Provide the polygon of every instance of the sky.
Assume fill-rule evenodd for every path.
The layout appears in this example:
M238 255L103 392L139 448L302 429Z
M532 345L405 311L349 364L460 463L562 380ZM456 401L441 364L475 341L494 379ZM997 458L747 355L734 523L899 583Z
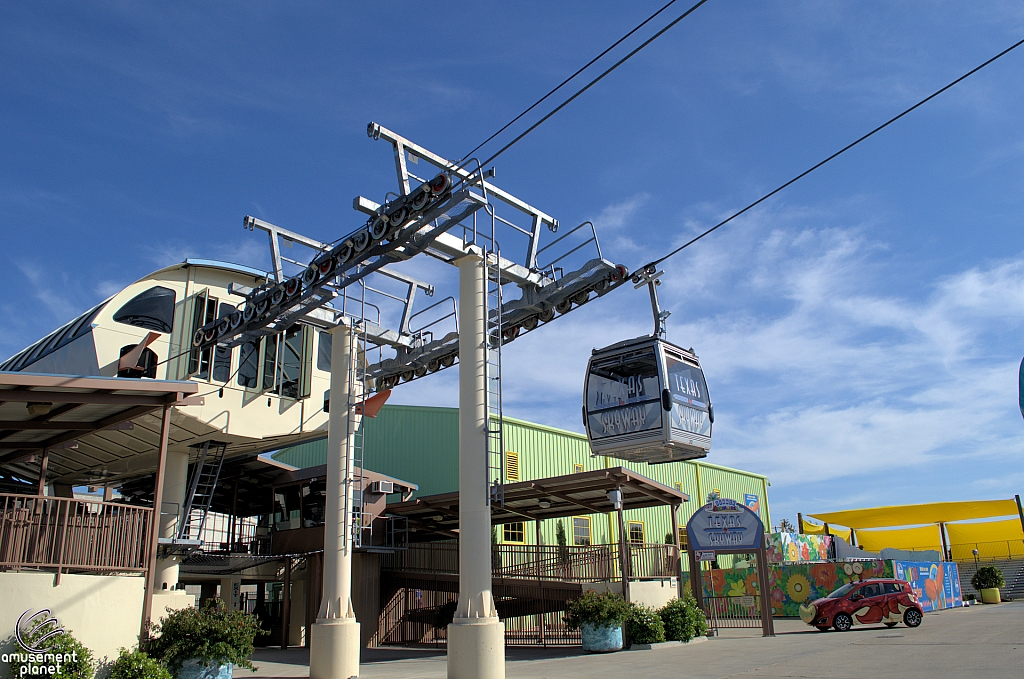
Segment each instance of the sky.
M268 267L266 238L240 228L247 213L328 242L343 236L365 220L350 207L358 194L380 202L396 185L390 146L366 137L366 123L377 122L448 158L459 158L664 3L629 2L432 3L225 3L0 3L0 359L12 354L140 277L190 256ZM768 475L773 518L883 504L1008 497L1024 491L1024 424L1017 403L1017 369L1024 351L1024 117L1024 52L1022 47L664 264L662 303L670 311L668 338L700 355L715 408L714 442L708 461ZM732 2L711 0L495 161L496 184L561 221L562 233L587 220L595 223L605 259L636 269L731 214L1024 36L1024 7L1015 2ZM591 349L651 331L646 291L624 287L505 347L505 414L579 432L584 369ZM450 370L396 389L392 402L456 406L457 371ZM456 270L440 262L413 260L400 269L436 284L436 300L456 293ZM544 105L509 132L520 132L551 108ZM488 155L513 137L508 133L479 152ZM649 27L622 47L629 50L654 32Z

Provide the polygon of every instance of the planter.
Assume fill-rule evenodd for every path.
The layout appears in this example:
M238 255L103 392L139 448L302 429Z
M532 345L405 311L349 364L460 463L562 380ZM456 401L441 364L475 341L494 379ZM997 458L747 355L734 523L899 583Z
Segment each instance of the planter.
M229 663L222 665L215 664L193 659L185 661L176 676L176 679L232 679L233 675L233 665Z
M1001 600L999 588L986 588L980 590L981 600L983 603L992 604L1000 603Z
M589 623L583 623L581 627L582 639L582 647L585 652L601 653L618 651L623 648L622 626L602 626L596 627Z

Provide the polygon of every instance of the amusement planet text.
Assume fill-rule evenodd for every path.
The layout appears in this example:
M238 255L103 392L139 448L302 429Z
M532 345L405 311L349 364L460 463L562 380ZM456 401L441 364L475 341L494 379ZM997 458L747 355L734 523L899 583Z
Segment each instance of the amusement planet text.
M77 662L77 651L66 653L26 653L18 652L1 654L0 661L5 663L18 662L22 663L18 677L48 675L52 676L60 673L62 664Z

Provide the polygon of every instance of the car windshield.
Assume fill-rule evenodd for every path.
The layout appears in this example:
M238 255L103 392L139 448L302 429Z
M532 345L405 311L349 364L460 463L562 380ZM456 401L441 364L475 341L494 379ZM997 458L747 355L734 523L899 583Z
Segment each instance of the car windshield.
M842 597L849 593L854 587L854 586L851 582L840 587L828 595L826 598L833 599Z

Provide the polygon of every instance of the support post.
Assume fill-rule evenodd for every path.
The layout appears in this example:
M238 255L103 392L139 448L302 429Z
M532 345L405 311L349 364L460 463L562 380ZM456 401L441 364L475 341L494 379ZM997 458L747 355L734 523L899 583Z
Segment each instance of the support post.
M354 377L353 363L356 359L351 328L343 323L332 330L331 394L333 403L329 416L327 464L327 490L325 514L325 538L323 570L323 596L316 621L311 630L310 679L348 679L359 675L360 637L359 624L356 620L351 598L352 549L353 541L350 517L345 515L352 505L352 479L354 460L351 453L359 417L352 415L355 424L349 432L352 381Z
M759 596L761 608L762 628L764 637L775 637L771 604L771 597L769 568L766 548L762 545L757 551L757 566L759 574Z
M160 510L163 499L163 490L170 424L171 405L164 405L162 412L161 427L159 437L157 466L155 475L154 498L154 504L149 524L149 538L147 582L145 592L143 614L141 624L141 635L148 639L148 624L152 615L153 595L156 590L158 576L156 567L160 521Z
M47 450L42 455L40 463L40 475L37 490L37 495L41 497L45 495L46 481L46 476L48 467L49 451Z
M942 549L942 561L949 560L951 556L947 540L945 523L941 522L938 525L939 529Z
M683 571L682 564L683 552L681 542L681 538L678 520L678 514L679 504L669 504L670 520L673 541L676 547L677 597L683 599Z
M621 501L616 511L617 512L619 539L620 569L622 580L622 594L627 603L630 601L629 590L629 580L631 560L630 555L630 548L624 522L624 512ZM621 488L617 488L621 495Z
M1024 530L1024 508L1022 505L1021 498L1019 494L1015 494L1015 498L1018 510L1019 517L1021 522L1022 530Z
M694 596L697 606L703 610L704 606L703 597L703 588L702 575L700 569L700 562L696 559L696 554L693 548L689 547L687 551L688 553L690 565L690 574L689 581L692 595Z
M469 254L459 260L459 454L459 598L453 620L447 629L448 679L501 679L505 677L504 654L504 627L497 614L491 590L491 519L488 498L488 475L486 337L487 307L485 293L485 262L479 249L471 246Z
M802 513L797 513L798 525L798 530L800 534L804 534L804 524L803 520Z
M292 559L289 557L285 559L285 567L282 591L282 609L281 632L281 648L286 650L289 646L290 628L289 630L290 618L291 588L291 581Z

